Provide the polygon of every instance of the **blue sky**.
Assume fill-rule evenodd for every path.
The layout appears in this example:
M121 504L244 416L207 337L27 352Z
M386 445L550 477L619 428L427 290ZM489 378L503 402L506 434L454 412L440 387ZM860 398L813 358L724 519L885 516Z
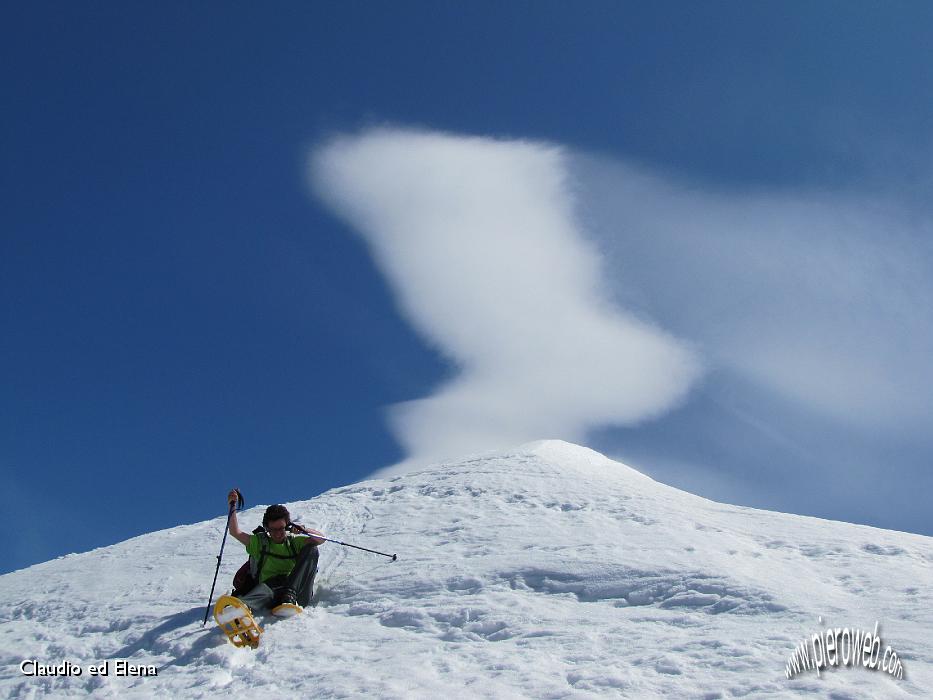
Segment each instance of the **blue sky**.
M928 506L933 439L928 436L931 337L930 157L933 152L933 9L922 3L551 3L321 3L262 8L250 4L32 3L7 10L1 45L5 108L2 113L4 219L0 239L0 503L20 530L0 566L7 570L222 512L225 489L237 483L253 504L303 499L398 462L542 431L590 445L673 485L732 502L933 534ZM473 302L484 259L557 266L548 278L527 277L514 299L550 300L532 328L571 328L539 339L564 360L586 344L613 351L581 356L579 382L571 361L556 382L522 344L507 305ZM477 196L478 222L509 219L524 237L505 250L491 225L485 237L432 224L435 193ZM462 430L468 402L483 418L500 411L501 433ZM513 167L489 208L473 186ZM465 173L465 185L423 177L423 165ZM418 241L468 240L470 249L439 245L433 258ZM524 215L557 227L546 245ZM642 394L628 389L636 376L650 378ZM494 380L521 375L523 390ZM381 216L394 215L398 230L386 231ZM573 325L596 308L592 326Z

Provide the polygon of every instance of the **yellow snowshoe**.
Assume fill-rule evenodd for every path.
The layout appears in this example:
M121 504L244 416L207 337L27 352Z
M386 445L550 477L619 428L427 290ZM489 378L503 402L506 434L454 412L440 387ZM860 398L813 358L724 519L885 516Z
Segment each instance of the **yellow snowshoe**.
M216 621L233 645L239 647L248 646L252 648L258 648L262 628L257 625L248 607L239 599L230 595L223 595L214 606L214 616Z
M274 607L271 611L272 615L283 618L287 617L291 617L299 614L303 611L302 607L294 603L285 602Z

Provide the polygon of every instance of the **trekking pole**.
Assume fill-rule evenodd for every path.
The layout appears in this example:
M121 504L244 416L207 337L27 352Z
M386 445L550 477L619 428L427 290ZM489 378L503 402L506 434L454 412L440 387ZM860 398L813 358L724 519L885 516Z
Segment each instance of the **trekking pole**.
M324 537L320 537L326 541L340 545L357 549L364 551L391 558L392 561L397 561L397 554L389 554L351 544Z
M397 561L397 554L389 554L332 539L323 536L319 534L309 532L305 528L294 522L290 524L295 528L307 535L340 545L357 549L390 558L393 561Z
M227 534L230 524L230 520L236 510L242 510L245 504L245 502L239 489L235 489L237 498L236 501L230 501L228 515L222 541L220 552L217 556L217 564L205 615L202 625L205 626L210 613L212 600L220 567Z

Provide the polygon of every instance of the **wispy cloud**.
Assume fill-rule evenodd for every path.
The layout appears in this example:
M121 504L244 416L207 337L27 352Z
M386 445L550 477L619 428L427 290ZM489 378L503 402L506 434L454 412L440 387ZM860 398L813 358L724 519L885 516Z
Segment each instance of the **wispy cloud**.
M601 436L603 449L617 454L656 477L714 499L926 533L930 532L929 506L918 496L931 486L933 390L933 233L928 205L877 193L877 188L856 192L725 187L575 153L570 170L590 232L605 255L607 274L618 302L701 347L708 377L688 408L653 426Z
M624 164L576 156L573 169L591 229L607 254L615 292L626 304L658 319L667 327L699 344L711 366L731 370L808 409L861 429L898 433L926 433L933 408L933 305L933 251L929 218L888 201L820 192L722 192L663 178Z
M422 131L380 129L334 139L313 152L312 179L316 192L365 238L394 292L401 311L427 340L455 364L460 373L429 397L393 407L392 422L412 464L551 436L581 441L589 428L607 424L630 425L661 415L682 401L703 372L697 354L683 341L613 304L601 257L580 226L565 150L548 144L465 137Z

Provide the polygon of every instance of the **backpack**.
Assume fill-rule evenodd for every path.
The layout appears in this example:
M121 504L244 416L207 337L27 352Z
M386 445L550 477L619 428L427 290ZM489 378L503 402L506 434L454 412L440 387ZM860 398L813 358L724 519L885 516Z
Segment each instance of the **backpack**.
M261 572L267 556L279 559L289 559L296 560L298 555L290 536L286 537L286 542L290 555L280 555L269 551L270 539L264 528L260 525L252 532L260 537L261 549L258 559L252 556L237 571L233 579L233 596L238 597L247 593L261 582Z

